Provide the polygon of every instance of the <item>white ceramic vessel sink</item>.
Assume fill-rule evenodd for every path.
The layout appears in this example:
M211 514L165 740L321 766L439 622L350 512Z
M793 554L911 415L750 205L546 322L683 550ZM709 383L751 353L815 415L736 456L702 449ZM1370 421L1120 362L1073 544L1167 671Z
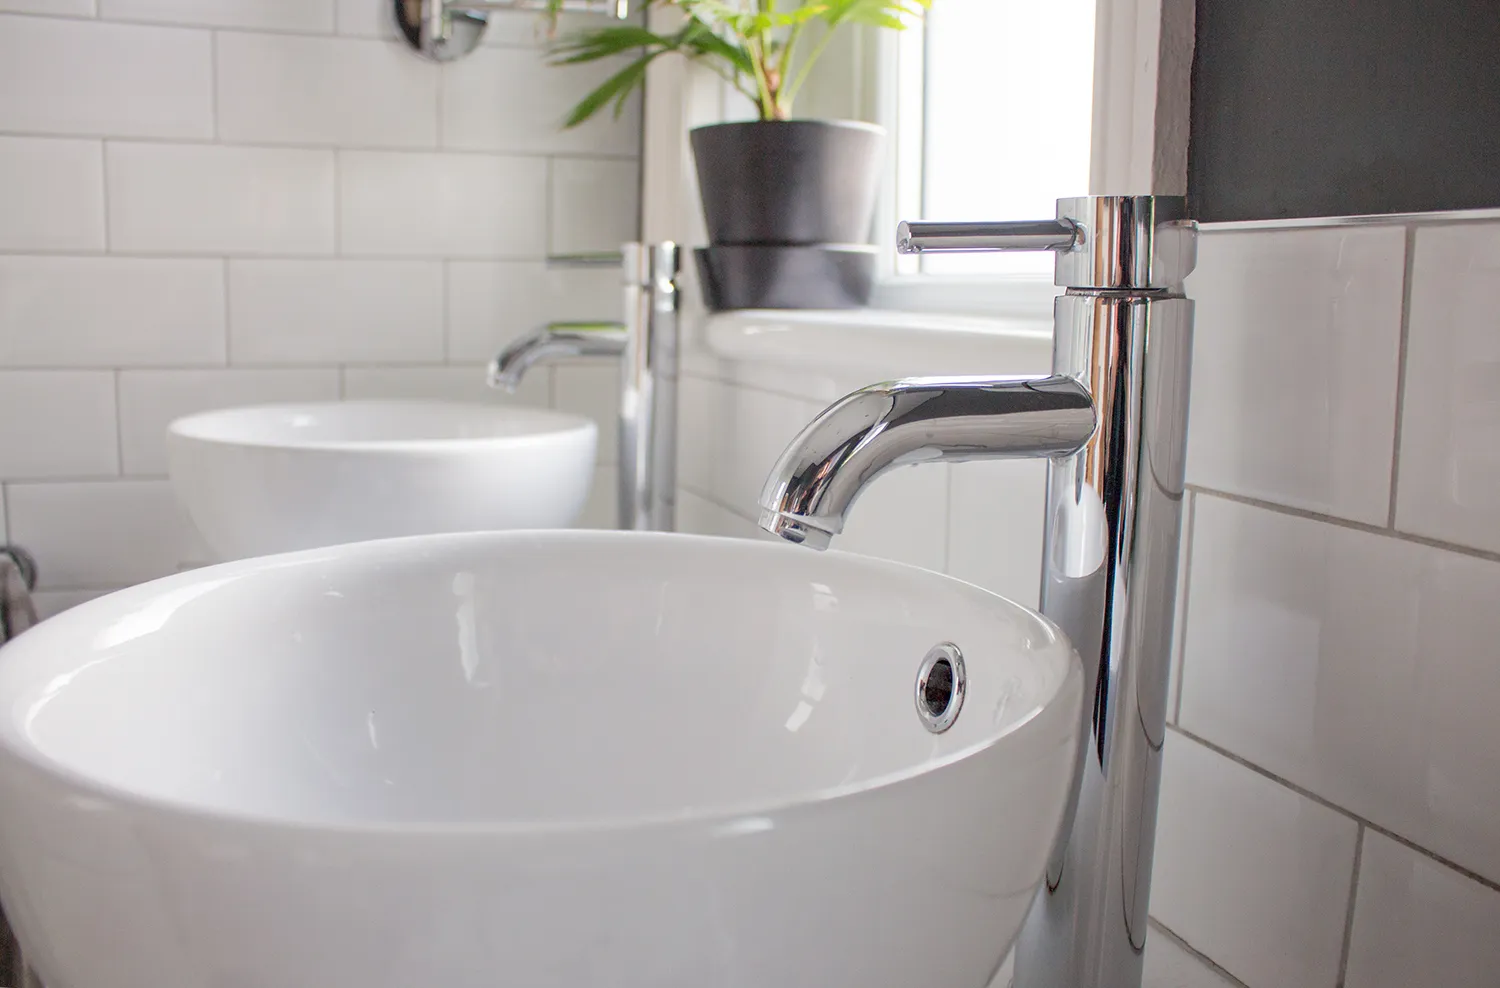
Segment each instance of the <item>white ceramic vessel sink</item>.
M436 536L352 545L206 567L84 604L22 635L0 653L0 896L44 982L55 988L496 988L905 988L985 985L1025 916L1065 809L1081 722L1081 665L1051 625L1016 605L950 578L867 558L752 542L624 533L516 532ZM913 684L924 655L944 641L963 651L967 698L947 733L932 734L919 718Z
M174 421L167 434L173 486L211 548L224 560L372 539L435 533L523 528L565 528L575 522L587 499L594 469L597 427L586 418L543 410L452 403L372 401L248 407L203 413Z

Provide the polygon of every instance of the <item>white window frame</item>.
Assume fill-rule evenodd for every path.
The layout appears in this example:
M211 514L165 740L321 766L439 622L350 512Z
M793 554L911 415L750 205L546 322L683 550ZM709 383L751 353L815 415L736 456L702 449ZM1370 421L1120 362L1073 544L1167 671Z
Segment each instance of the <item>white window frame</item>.
M1079 194L1185 194L1189 99L1194 17L1194 0L1097 0L1094 63L1094 97L1089 188ZM879 206L877 240L883 258L874 303L878 308L1022 317L1049 316L1057 289L1045 274L946 275L920 272L914 258L900 258L895 251L895 231L898 220L921 216L924 141L902 140L901 129L922 128L923 102L899 86L902 72L925 59L924 29L919 25L902 32L883 31L863 39L876 50L862 61L868 76L861 82L876 94L876 115L891 134L886 186Z
M1194 0L1097 0L1090 176L1088 194L1185 194L1190 76L1194 37ZM648 240L672 239L685 243L702 242L703 233L687 135L689 127L725 119L725 90L721 81L705 70L694 70L674 59L661 59L649 69L644 118L642 236ZM975 276L898 273L894 260L895 223L902 209L920 208L920 185L912 201L913 165L891 141L891 179L882 201L877 239L890 261L877 284L874 306L909 311L1049 318L1055 288L1045 279L1013 275ZM898 57L917 57L923 45L919 33L866 31L854 60L846 110L893 119L897 85L886 69ZM660 8L652 13L652 23L669 30L674 12Z

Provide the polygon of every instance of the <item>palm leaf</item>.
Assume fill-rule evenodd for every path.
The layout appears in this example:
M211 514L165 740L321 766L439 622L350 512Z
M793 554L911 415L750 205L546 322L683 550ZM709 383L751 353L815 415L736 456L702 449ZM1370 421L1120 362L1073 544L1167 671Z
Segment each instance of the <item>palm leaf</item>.
M660 51L644 54L612 76L582 99L570 112L565 122L565 128L571 128L581 125L613 100L616 104L616 116L622 111L626 99L643 82L646 69Z

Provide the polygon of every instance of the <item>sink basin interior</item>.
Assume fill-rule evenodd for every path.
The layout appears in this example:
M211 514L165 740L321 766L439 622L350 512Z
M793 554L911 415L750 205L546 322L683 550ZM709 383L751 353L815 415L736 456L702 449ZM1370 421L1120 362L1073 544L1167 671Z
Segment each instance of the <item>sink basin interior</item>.
M404 401L360 401L354 402L252 406L207 412L177 420L170 429L183 438L239 444L315 448L339 447L344 448L474 441L524 441L533 436L592 429L590 419L549 410L440 402Z
M907 778L995 743L1019 729L1056 697L1077 663L1046 622L982 590L922 571L859 557L747 542L607 533L494 533L383 542L235 563L170 578L79 607L16 641L0 665L0 743L108 794L200 811L310 825L584 827L741 813L835 796ZM916 714L913 685L923 656L941 641L958 644L969 668L969 695L956 724L944 734L930 734Z

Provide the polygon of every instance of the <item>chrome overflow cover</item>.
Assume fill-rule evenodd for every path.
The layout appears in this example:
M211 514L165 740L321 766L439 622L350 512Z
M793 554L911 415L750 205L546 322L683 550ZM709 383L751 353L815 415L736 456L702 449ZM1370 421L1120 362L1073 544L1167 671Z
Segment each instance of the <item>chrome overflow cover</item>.
M940 643L932 648L923 659L915 682L915 701L918 714L924 726L932 733L944 733L954 724L963 706L967 682L964 660L960 649L952 643Z

